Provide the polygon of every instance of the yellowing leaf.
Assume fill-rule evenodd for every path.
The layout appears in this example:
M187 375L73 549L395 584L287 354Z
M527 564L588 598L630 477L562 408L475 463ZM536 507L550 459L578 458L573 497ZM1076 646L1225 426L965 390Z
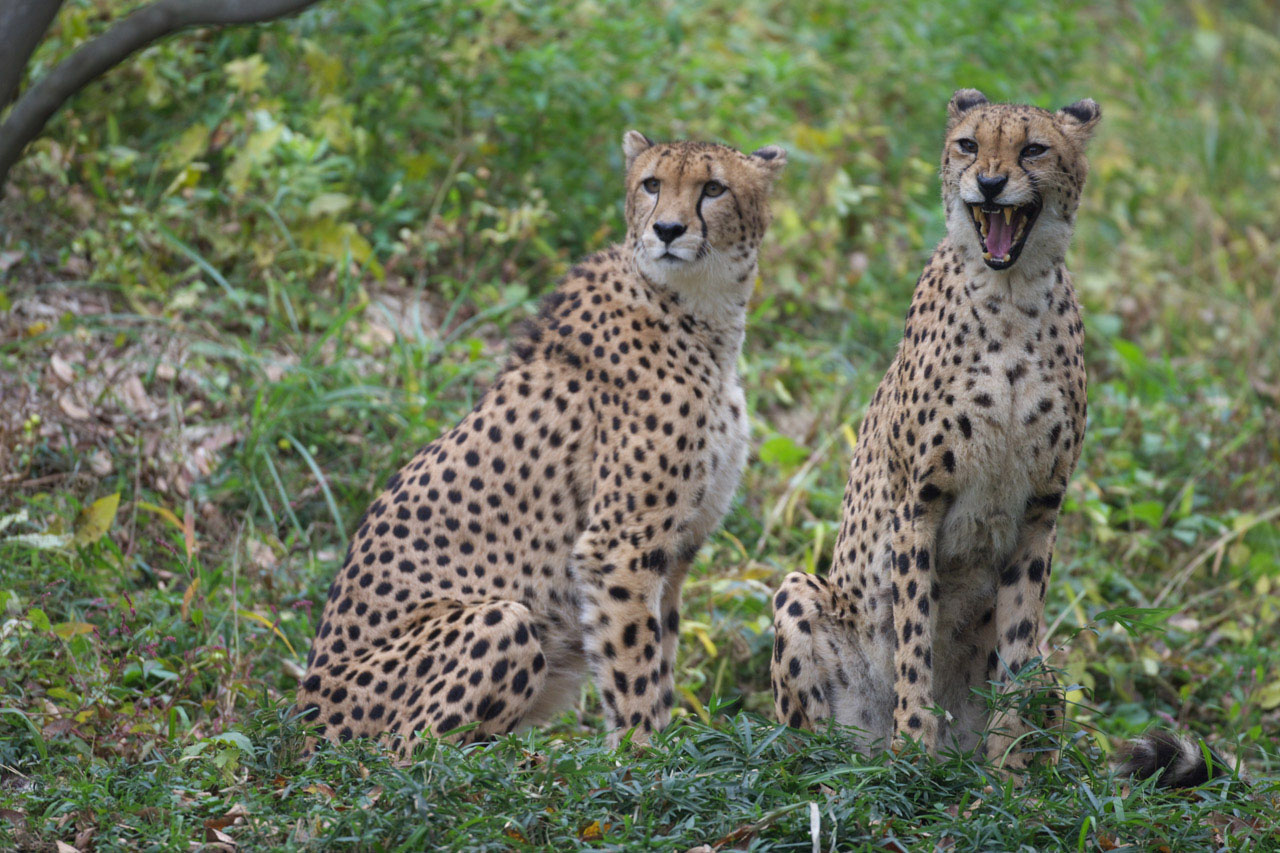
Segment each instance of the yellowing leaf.
M703 646L709 657L715 658L719 653L716 646L705 629L699 626L692 629L695 636Z
M52 625L52 630L55 635L68 640L78 635L91 633L95 630L95 626L89 623L81 622L65 622Z
M156 514L179 530L184 530L183 522L169 509L148 502L140 501L135 504L140 509Z
M238 611L240 616L256 621L268 628L274 633L284 642L290 653L296 656L296 652L288 639L272 621L257 613L242 609Z
M848 443L850 450L856 450L857 441L857 437L856 433L850 424L846 423L842 425L842 433Z
M207 148L210 136L210 129L202 124L195 124L190 127L167 149L162 160L162 166L166 169L179 169L188 165L203 153Z
M284 129L280 124L251 134L226 171L226 179L233 193L241 196L247 187L252 167L264 159L284 134Z
M200 579L197 577L188 587L184 594L180 610L181 617L184 622L188 619L189 606L200 584Z
M1280 707L1280 681L1274 681L1259 691L1256 697L1256 701L1263 710L1269 711Z
M322 193L314 198L308 205L308 215L316 218L328 215L335 215L341 213L351 206L353 200L348 196L341 193Z
M115 518L120 498L119 492L99 499L81 511L76 520L72 542L78 546L83 546L97 542L105 536Z
M597 840L603 837L604 833L608 830L609 826L607 823L602 827L599 821L593 821L579 833L580 840L585 841Z
M330 94L338 92L341 87L345 71L341 58L308 40L305 44L304 60L311 72L311 80L313 88L318 94Z
M268 69L268 65L258 53L245 58L231 61L223 67L230 83L243 94L247 94L260 90L263 86Z
M705 723L710 724L711 720L709 713L692 689L686 686L679 686L678 690L684 697L686 701L693 709L696 715Z

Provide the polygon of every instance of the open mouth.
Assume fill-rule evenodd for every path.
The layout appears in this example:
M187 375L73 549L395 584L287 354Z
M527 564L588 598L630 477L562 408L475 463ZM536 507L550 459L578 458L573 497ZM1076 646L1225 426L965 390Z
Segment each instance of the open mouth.
M973 204L969 206L974 225L984 248L983 257L988 266L998 270L1007 269L1016 262L1041 209L1041 204L1037 201L1021 205Z

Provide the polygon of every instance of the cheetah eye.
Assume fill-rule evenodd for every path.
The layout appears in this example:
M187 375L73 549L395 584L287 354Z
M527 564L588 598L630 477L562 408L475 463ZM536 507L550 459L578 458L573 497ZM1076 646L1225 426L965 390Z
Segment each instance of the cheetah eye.
M971 154L977 153L978 149L978 143L971 138L962 138L957 141L958 146L964 153Z
M658 192L660 185L660 180L655 177L649 177L642 182L643 187L649 194L655 194Z
M723 194L727 190L726 186L719 182L713 180L706 183L703 190L705 196L714 198Z
M1047 146L1033 143L1025 146L1021 152L1021 157L1028 158L1037 157L1043 154L1048 150Z

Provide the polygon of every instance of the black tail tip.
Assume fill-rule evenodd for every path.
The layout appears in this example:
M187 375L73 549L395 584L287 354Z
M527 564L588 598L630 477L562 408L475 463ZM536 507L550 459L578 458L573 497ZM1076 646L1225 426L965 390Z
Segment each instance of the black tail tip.
M1142 736L1127 744L1120 756L1120 762L1117 768L1118 773L1144 780L1160 774L1155 785L1160 788L1188 788L1200 786L1214 779L1231 775L1234 763L1221 753L1209 748L1199 740L1180 736L1168 731L1154 731Z

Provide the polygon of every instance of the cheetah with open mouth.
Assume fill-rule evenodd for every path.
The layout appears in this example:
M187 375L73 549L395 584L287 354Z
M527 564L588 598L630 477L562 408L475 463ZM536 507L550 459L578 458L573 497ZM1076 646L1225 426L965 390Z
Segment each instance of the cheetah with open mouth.
M1080 452L1086 416L1083 328L1065 257L1087 171L1084 149L1101 116L1097 103L1085 99L1053 112L1030 106L991 103L978 91L961 89L951 98L941 172L948 231L916 285L901 346L870 405L855 448L832 569L826 578L800 573L789 574L774 597L775 642L771 678L778 718L792 726L810 728L828 718L864 730L866 747L910 736L934 752L941 743L971 750L984 736L988 755L1018 767L1024 761L1015 747L1027 724L1006 714L988 721L985 702L973 689L1008 681L1039 654L1038 644L1059 508Z

